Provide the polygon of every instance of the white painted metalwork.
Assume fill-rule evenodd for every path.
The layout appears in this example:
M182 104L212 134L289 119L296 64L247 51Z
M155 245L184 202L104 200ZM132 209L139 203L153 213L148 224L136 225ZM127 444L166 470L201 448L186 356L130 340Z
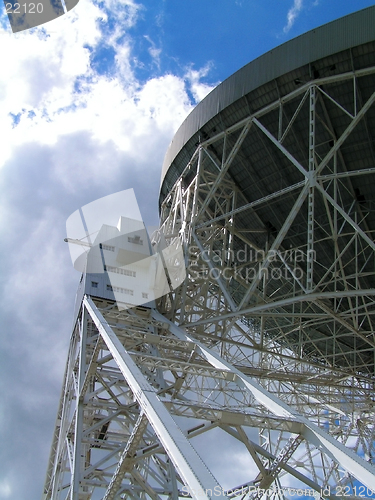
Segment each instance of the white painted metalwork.
M288 498L291 488L308 488L310 497L334 499L346 492L356 499L360 486L369 492L375 486L374 447L375 435L374 386L375 338L374 235L367 224L371 207L354 193L353 182L357 177L374 183L374 167L347 169L344 157L345 142L364 125L369 111L374 106L375 94L370 92L364 102L358 98L360 79L375 74L374 68L305 82L296 90L199 143L161 207L161 226L167 242L179 237L184 250L187 278L181 286L158 301L157 309L141 307L118 311L116 304L103 298L85 297L73 332L43 497L47 500L199 498ZM271 152L275 150L294 173L272 192L249 199L230 173L233 166L252 161L246 155L247 143L255 137L270 148L271 161L278 165ZM216 480L206 463L220 448L196 451L193 444L219 431L240 443L250 463L245 483L224 484L219 474ZM336 101L333 90L338 82L353 81L354 90L344 103ZM264 216L279 207L279 227L265 224ZM333 128L330 113L343 117L340 134ZM298 158L288 148L290 137L299 143L301 153ZM316 138L325 136L324 148ZM307 136L300 139L301 124ZM293 107L288 119L286 105Z
M346 142L364 121L374 102L375 93L358 107L358 89L346 107L332 97L330 86L354 76L348 74L313 81L245 119L201 143L162 205L162 220L165 234L180 234L189 253L188 280L181 295L166 298L159 309L176 325L182 325L186 332L185 338L196 343L200 354L217 369L225 369L232 384L241 379L254 397L249 405L268 417L265 424L254 424L260 431L260 446L250 441L242 420L231 419L223 428L246 446L258 471L252 484L264 485L303 484L325 497L320 491L330 487L332 492L355 491L356 479L371 490L375 484L375 470L372 464L374 450L374 288L364 286L366 282L373 283L373 271L367 266L374 263L374 236L366 225L366 207L354 198L349 206L343 204L344 194L353 190L352 183L357 176L367 175L370 182L374 182L373 169L346 170L342 152ZM246 137L241 143L242 136L254 126L299 173L301 180L265 196L249 200L232 178L230 169L225 170L226 160L245 162ZM304 115L307 119L302 130L307 132L306 165L288 150L286 139L292 134L297 138ZM284 201L288 209L281 227L268 229L257 215ZM246 413L248 401L244 395L242 401L226 386L224 402L233 411ZM327 108L327 101L343 115L346 126L338 137L333 128ZM275 432L269 413L300 423L291 433L285 430ZM321 145L316 142L317 133L322 138L323 131L330 139L330 149L321 157ZM279 108L277 132L267 128L267 116ZM324 240L333 251L326 263L319 260ZM295 101L294 114L287 120L284 105ZM326 222L317 212L316 203L325 208ZM269 233L258 240L263 244L257 246L255 234ZM244 382L246 371L253 377L252 382ZM247 251L247 259L241 259L238 253ZM273 458L262 453L260 449L271 453ZM294 242L294 246L285 245L287 240ZM251 498L260 498L259 493L253 493ZM295 259L299 251L302 259ZM171 323L171 331L178 332Z

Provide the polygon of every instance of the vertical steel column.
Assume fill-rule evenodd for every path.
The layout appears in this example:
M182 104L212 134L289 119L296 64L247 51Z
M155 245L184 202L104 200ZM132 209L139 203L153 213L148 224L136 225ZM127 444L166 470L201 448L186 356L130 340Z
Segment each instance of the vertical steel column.
M82 442L83 426L84 402L81 393L85 378L86 366L86 353L87 331L87 325L88 317L86 309L82 307L82 314L80 328L79 366L78 377L76 388L76 409L75 422L74 445L74 457L73 474L71 494L71 500L80 500L80 483L82 470L84 470L84 466L85 456L83 452Z
M308 216L307 239L306 268L306 292L313 292L313 273L314 251L314 209L315 187L316 180L315 157L315 116L316 94L316 89L315 85L310 86L309 109L309 175L308 180L309 184L308 201Z
M195 219L196 213L198 209L198 197L201 174L203 152L202 147L199 146L197 164L197 169L195 179L191 184L193 187L193 195L191 211L189 215L189 206L186 206L186 213L189 217L190 223L187 229L187 235L183 232L181 232L183 240L183 246L185 258L185 269L189 270L191 256L189 246L192 239L192 232L194 231ZM187 294L188 280L185 280L182 287L180 310L180 322L184 322L186 313L185 309Z

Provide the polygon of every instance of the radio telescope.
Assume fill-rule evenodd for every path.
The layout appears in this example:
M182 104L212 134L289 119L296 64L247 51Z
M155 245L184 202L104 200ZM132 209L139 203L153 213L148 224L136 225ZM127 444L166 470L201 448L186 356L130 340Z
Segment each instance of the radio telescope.
M76 500L212 498L281 499L297 495L303 498L372 497L375 484L374 450L375 195L375 7L370 7L307 33L259 57L219 85L190 114L175 135L165 157L160 190L160 229L150 240L150 256L172 247L169 261L163 263L168 288L152 302L119 309L109 288L100 293L90 272L83 274L43 498ZM243 467L219 466L221 454L234 460L239 452ZM183 267L185 274L181 284L172 281L175 271ZM110 274L102 269L103 288Z

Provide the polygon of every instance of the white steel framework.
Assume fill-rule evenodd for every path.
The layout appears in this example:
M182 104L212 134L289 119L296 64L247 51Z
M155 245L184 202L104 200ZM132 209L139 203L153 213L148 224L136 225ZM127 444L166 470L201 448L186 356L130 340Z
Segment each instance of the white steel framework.
M342 152L348 139L366 124L367 112L374 107L375 92L361 101L357 81L375 73L375 67L364 70L302 83L297 89L200 143L161 206L161 227L168 242L179 238L183 244L187 277L183 284L162 299L155 310L141 306L120 312L112 302L85 296L72 338L43 498L77 500L127 498L247 498L289 498L296 487L317 498L370 497L375 486L374 349L375 294L374 279L374 237L367 223L372 205L355 195L352 180L365 175L369 183L375 179L375 167L347 169ZM289 185L286 177L279 190L250 200L231 175L231 164L251 162L244 148L251 133L282 155L296 174ZM223 490L220 477L215 478L193 447L195 437L205 435L218 428L242 444L253 464L245 484L233 484ZM335 84L346 81L352 88L352 99L343 104L333 97ZM298 142L302 123L308 132L308 142L300 141L301 157L297 158L288 148L288 138ZM277 228L264 222L263 213L277 210L282 222ZM327 103L345 125L339 135L332 126ZM269 127L269 116L277 116L277 127Z
M342 154L347 139L366 123L366 113L374 105L375 93L360 105L356 83L362 77L375 72L373 67L364 71L316 80L302 85L296 90L201 143L162 206L163 229L166 234L180 235L184 243L189 274L179 296L166 300L164 311L174 322L217 350L244 373L250 373L269 392L289 406L289 416L297 413L335 437L336 443L325 449L324 439L318 443L307 426L290 441L288 432L275 433L266 426L260 432L262 448L282 457L271 465L266 459L254 460L260 469L259 484L267 488L284 469L286 461L303 470L309 478L324 487L332 485L331 491L356 493L354 476L365 484L374 486L374 339L374 237L366 222L371 210L370 199L367 205L355 197L352 180L362 175L373 183L375 168L347 170ZM240 154L247 135L255 128L260 141L268 141L289 161L301 179L275 192L249 202L241 188L230 175L230 164L238 157L244 168L252 159ZM299 136L302 120L307 120L303 127L309 134L305 165L283 145L289 135ZM352 83L352 98L346 109L330 95L330 88L345 80ZM273 206L286 207L280 228L266 227L259 215L263 210L272 211ZM346 118L346 126L340 136L336 136L326 105L327 100ZM360 478L349 465L349 447L365 460L370 476ZM279 406L268 404L253 392L256 400L276 415L286 415ZM269 115L276 112L279 116L278 129L271 131L265 124ZM293 101L295 112L288 120L284 111L285 105ZM237 214L248 215L251 227L236 222ZM321 155L322 145L315 142L319 132L320 140L326 134L325 155ZM262 245L254 244L256 233L263 233ZM345 205L347 193L353 194L351 204ZM347 447L339 452L337 441Z

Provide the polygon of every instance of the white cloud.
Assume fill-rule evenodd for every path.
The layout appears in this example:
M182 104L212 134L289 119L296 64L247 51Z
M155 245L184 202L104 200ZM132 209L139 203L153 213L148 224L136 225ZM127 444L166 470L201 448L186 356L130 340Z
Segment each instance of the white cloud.
M12 492L11 486L7 480L2 480L4 481L0 481L0 497L3 498L8 498L11 496Z
M4 145L0 154L0 165L4 164L16 148L28 143L54 145L64 136L85 131L96 141L102 144L112 142L114 148L132 155L143 154L144 149L139 140L149 134L152 140L159 134L170 139L174 131L192 108L183 79L172 75L164 75L152 78L144 84L138 82L132 70L131 40L118 27L105 37L105 44L115 50L115 74L110 76L96 74L90 66L90 51L104 42L98 26L107 20L107 12L86 0L81 0L76 8L66 15L40 29L21 33L16 36L9 35L9 50L0 52L0 62L5 70L0 77L0 87L4 88L0 117L3 124L2 137ZM208 74L209 66L197 70L189 70L187 78L191 92L198 103L212 88L200 80ZM120 14L122 19L128 11L128 16L124 21L125 28L136 21L138 9L131 1L123 1L120 5L127 8ZM151 50L156 62L160 57L160 51L152 43ZM86 165L87 173L92 168L96 171L94 166ZM108 0L108 6L113 10L112 0ZM79 93L76 88L78 81L81 88Z
M235 488L248 481L253 477L256 477L258 470L251 457L244 445L220 428L216 428L208 433L202 434L198 437L192 438L192 444L196 449L215 477L220 478L221 487L225 490L231 488ZM256 429L246 429L249 438L256 441L258 437ZM217 443L220 443L220 453L212 453L213 450L217 450Z
M157 48L156 45L151 39L148 35L144 35L144 38L149 42L150 46L148 50L149 53L153 59L157 67L160 68L160 57L162 52L162 48Z
M185 77L188 82L190 89L194 99L195 103L199 103L216 85L210 85L200 81L207 76L212 68L212 64L213 63L209 62L202 68L198 70L194 70L190 67L186 72Z
M289 10L287 14L287 23L285 27L283 29L284 33L288 33L289 31L293 26L295 22L295 21L303 7L303 0L294 0L294 4L293 5Z

